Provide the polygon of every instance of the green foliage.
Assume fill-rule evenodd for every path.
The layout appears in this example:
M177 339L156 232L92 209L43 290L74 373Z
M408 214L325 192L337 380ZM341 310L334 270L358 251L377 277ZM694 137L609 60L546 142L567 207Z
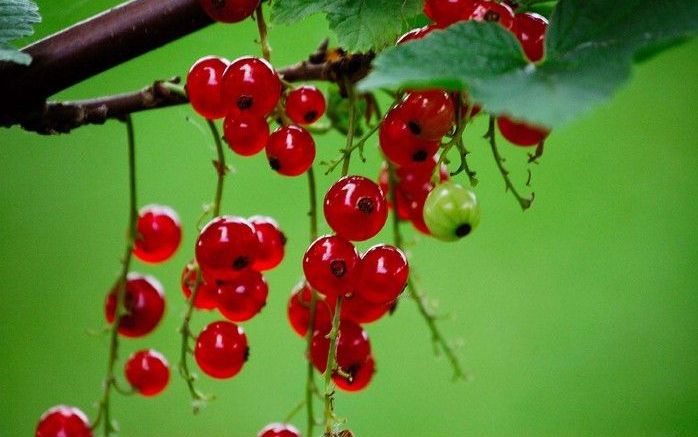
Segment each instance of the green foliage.
M275 23L288 24L296 22L308 16L318 13L325 14L331 28L337 35L339 43L345 49L355 51L363 51L380 48L393 44L401 32L406 19L412 18L421 12L422 0L278 0L272 3L272 19Z
M41 17L38 12L38 7L32 0L2 0L0 3L0 61L7 61L27 65L31 63L31 56L21 52L9 44L11 41L34 34L33 25L41 21Z
M338 86L331 86L328 91L328 100L326 114L331 123L332 127L343 135L348 134L349 126L350 103L347 98L341 96ZM356 118L356 125L355 134L361 136L364 131L364 118L360 116ZM356 102L356 109L359 114L364 114L367 108L366 101L362 99Z
M386 87L442 87L467 89L472 99L483 104L486 109L494 113L508 113L518 118L554 128L569 121L609 98L628 79L635 54L641 52L644 58L670 46L673 41L693 35L698 28L698 2L634 0L610 5L604 0L561 0L554 9L546 42L546 60L536 65L527 63L514 35L495 24L470 22L454 25L444 31L436 31L422 40L386 50L374 62L375 70L359 86L364 90Z

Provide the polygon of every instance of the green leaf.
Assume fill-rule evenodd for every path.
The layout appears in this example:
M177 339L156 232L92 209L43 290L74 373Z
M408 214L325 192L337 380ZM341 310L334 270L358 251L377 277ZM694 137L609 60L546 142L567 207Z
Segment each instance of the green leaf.
M363 91L383 87L439 87L467 90L472 100L479 102L492 114L506 113L518 118L550 127L556 127L573 119L606 100L629 78L634 57L655 54L683 38L693 36L698 28L698 2L671 0L660 2L645 0L632 0L610 4L604 0L560 0L553 13L546 43L546 60L536 65L527 63L513 34L492 23L459 23L443 31L434 31L424 39L385 50L374 62L374 71L358 86Z
M7 61L27 65L32 61L30 56L17 50L9 44L11 41L28 36L33 34L33 25L41 21L37 6L32 0L0 0L0 61Z
M422 0L277 0L272 3L272 21L279 24L290 24L317 13L324 13L329 23L330 29L337 33L339 44L344 48L351 51L366 51L372 49L378 49L393 44L402 31L405 21L421 13Z

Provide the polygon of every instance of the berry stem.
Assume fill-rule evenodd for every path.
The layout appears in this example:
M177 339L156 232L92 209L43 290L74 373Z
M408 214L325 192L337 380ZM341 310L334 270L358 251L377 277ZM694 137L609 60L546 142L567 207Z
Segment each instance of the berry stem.
M216 147L217 157L215 164L217 172L217 181L216 190L212 212L214 218L220 215L220 213L223 191L223 184L224 178L227 172L227 168L225 160L224 150L220 134L215 124L212 120L207 120Z
M308 181L309 203L309 209L308 214L310 221L310 227L309 238L311 243L317 238L318 234L317 202L317 195L316 182L314 168L311 166L306 172Z
M332 322L332 327L327 336L329 340L329 348L326 369L324 375L325 388L324 401L325 429L325 436L332 436L335 419L334 406L334 400L335 388L331 377L336 366L337 340L338 340L341 309L343 297L338 295L337 299Z
M416 302L419 312L426 322L431 333L431 337L435 352L442 350L451 364L454 374L454 380L465 378L466 374L463 369L459 359L440 331L436 323L436 317L429 308L426 296L423 292L419 291L412 277L414 269L411 269L410 277L408 280L407 289L412 299ZM391 202L395 205L392 215L392 226L394 242L395 246L407 254L407 252L404 247L404 239L400 227L400 222L397 212L397 198L396 194L397 190L397 179L394 166L390 163L388 166Z
M118 349L119 343L118 330L122 318L126 313L124 301L126 292L127 277L130 267L134 244L137 234L136 226L138 213L137 212L135 164L135 138L133 124L131 117L127 116L124 121L127 129L128 148L129 184L129 216L126 245L122 265L122 269L117 284L115 317L110 332L110 345L106 377L104 381L102 398L99 403L99 410L93 425L93 430L99 426L100 421L104 420L104 436L109 436L111 432L115 430L112 422L110 408L111 388L117 388L114 369L118 356Z
M342 176L346 176L348 174L351 157L354 150L353 143L355 132L357 112L356 109L356 96L354 87L349 81L345 81L349 103L349 119L348 130L346 140L346 146L344 150L344 159L342 169Z
M464 171L469 179L470 185L475 187L479 181L476 177L476 172L471 170L467 161L467 156L470 152L465 147L462 137L466 127L470 121L473 105L468 105L468 109L466 114L462 113L463 104L458 104L456 107L456 130L451 139L446 143L442 145L443 149L435 170L435 174L439 174L442 162L448 162L447 155L451 148L455 146L459 150L460 163L459 167L449 175L454 176ZM460 92L457 101L461 101Z
M260 43L264 59L271 62L271 47L268 41L268 34L267 25L264 18L262 4L264 2L260 2L255 12L256 21L260 38L259 43Z
M491 147L492 153L498 168L505 182L506 191L511 191L515 197L521 208L524 211L530 207L535 197L535 193L532 193L530 198L525 198L520 195L513 184L509 176L509 171L504 166L504 159L499 152L496 144L495 117L490 116L488 130L483 137L489 141Z
M380 123L375 124L377 125L371 127L367 133L360 139L351 146L350 151L351 152L357 148L362 147L376 132L380 128ZM325 175L327 175L334 171L338 165L344 161L346 155L346 149L344 149L340 157L326 164L328 169L325 171Z

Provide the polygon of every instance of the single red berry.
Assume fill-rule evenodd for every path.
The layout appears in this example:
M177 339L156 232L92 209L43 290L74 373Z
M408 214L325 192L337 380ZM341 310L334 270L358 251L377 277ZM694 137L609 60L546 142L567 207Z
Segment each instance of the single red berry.
M258 239L260 243L260 250L252 268L258 271L265 271L273 269L280 264L284 257L285 247L287 239L276 221L270 217L262 216L253 216L248 219L254 228Z
M337 387L341 390L348 392L354 392L361 391L369 385L375 372L375 362L372 356L370 354L365 361L353 365L345 370L349 377L341 376L338 374L333 374L332 378Z
M355 293L367 301L378 303L387 303L396 299L402 292L407 284L409 269L407 258L401 250L392 246L383 244L374 246L364 253L359 264Z
M304 337L306 336L310 323L311 297L312 290L305 282L301 282L293 291L289 298L287 306L287 313L288 319L293 329L299 336ZM322 297L318 295L316 301L315 323L312 327L313 331L318 330L327 334L331 327L332 317L330 308L327 303Z
M403 108L402 117L407 119L407 125L411 132L419 138L426 141L439 141L444 135L450 131L453 125L455 112L452 100L448 92L440 90L427 90L423 91L415 91L408 94L404 97L401 105Z
M388 210L383 192L377 184L369 179L362 176L346 176L337 181L327 192L324 201L324 214L328 224L338 235L348 240L359 241L366 240L376 235L386 223Z
M162 318L165 307L164 292L162 286L158 280L151 276L146 276L136 273L128 273L124 298L124 311L121 317L118 329L119 334L128 337L142 337L154 330ZM105 314L108 322L113 324L115 317L117 302L118 285L108 294L105 304Z
M125 365L125 376L131 386L143 396L154 396L162 392L168 384L170 375L168 362L164 356L158 352L152 349L136 351L130 356Z
M209 56L200 59L192 66L187 76L186 89L189 100L194 110L203 117L209 119L216 119L224 117L227 112L227 106L224 102L221 95L223 73L229 64L229 60L221 58Z
M258 433L257 437L301 437L301 433L293 426L289 424L279 423L273 423L266 426Z
M41 415L34 437L91 437L93 436L87 416L79 409L74 407L63 405L59 405L51 408Z
M198 283L198 288L193 305L196 309L211 310L217 308L217 287L204 281L203 276L198 280L199 271L193 260L184 267L181 277L181 286L184 296L187 300L191 298L192 292Z
M219 283L218 288L218 308L222 315L232 322L243 322L249 320L259 313L266 304L268 293L268 285L262 274L254 270L249 269L242 272L234 279Z
M140 209L137 224L137 235L134 243L133 254L142 261L152 263L157 263L162 262L170 258L177 250L181 241L182 233L180 222L178 216L174 210L166 206L156 205L148 205Z
M356 272L359 261L358 252L352 243L338 236L323 236L313 242L305 253L303 261L303 268L305 276L311 287L328 296L348 295L353 292Z
M512 9L505 4L494 1L484 0L486 1L475 1L475 6L467 19L478 21L497 22L505 28L508 29L512 29L514 24L514 14Z
M434 176L434 172L439 159L436 155L433 158L424 162L411 164L400 167L396 169L396 174L398 181L398 186L409 198L411 193L418 192L425 183L431 182ZM442 164L442 169L445 168ZM446 172L448 171L446 167Z
M249 351L247 340L244 330L232 322L218 321L209 324L202 330L197 339L194 354L195 359L202 371L213 378L224 379L235 376L242 368L248 357Z
M377 303L366 300L357 293L343 299L341 311L341 319L353 321L358 324L366 324L374 322L380 319L390 311L395 302L381 303Z
M326 102L323 94L317 87L306 85L297 88L288 93L285 103L285 109L288 116L294 123L302 125L307 124L311 124L318 120L325 112L326 108Z
M222 216L213 219L202 230L197 240L195 252L197 261L207 282L214 283L218 280L231 280L241 271L251 267L255 261L259 252L260 246L254 227L246 220L240 217L230 216Z
M287 176L297 176L307 171L312 165L316 155L315 143L312 137L304 128L294 125L279 128L271 134L266 148L266 152L270 167L280 174Z
M398 166L427 161L435 155L440 146L439 141L426 141L420 138L410 129L409 122L409 114L405 114L404 105L398 105L390 110L386 115L380 126L379 133L379 141L381 149L387 159Z
M433 25L428 25L423 27L413 29L404 34L396 41L396 45L400 45L406 43L410 41L419 40L423 38L437 27Z
M234 152L242 156L252 156L264 149L269 137L269 126L264 118L257 115L245 112L227 115L224 121L224 137L230 149Z
M544 39L548 24L547 19L535 13L527 12L526 13L516 14L514 18L514 32L518 40L519 40L526 55L533 63L539 61L543 58L544 52Z
M200 5L204 10L213 20L224 23L236 23L250 17L259 4L261 0L199 0Z
M347 320L341 320L339 327L339 336L337 342L336 364L343 370L349 369L353 366L364 362L371 352L371 347L368 335L364 329L354 322ZM327 366L327 361L329 349L329 340L326 336L326 334L316 330L313 335L311 346L310 355L311 360L315 368L320 372L324 372Z
M228 113L234 116L242 112L246 112L259 117L264 118L272 112L280 99L282 87L280 79L271 65L266 60L250 56L239 58L233 61L225 70L222 81L222 97L228 108Z
M501 116L497 118L497 124L502 136L514 145L523 146L534 146L546 139L550 132L549 130L524 123L515 121L507 117Z
M424 12L426 16L436 23L440 27L446 27L458 21L467 19L477 3L473 0L426 0L424 6Z

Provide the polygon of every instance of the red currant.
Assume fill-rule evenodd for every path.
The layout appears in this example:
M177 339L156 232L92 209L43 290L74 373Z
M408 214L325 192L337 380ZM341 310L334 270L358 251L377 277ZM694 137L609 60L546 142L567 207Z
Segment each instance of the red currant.
M233 23L241 21L251 16L259 4L261 0L199 0L200 5L211 18L216 21L226 23Z
M232 216L221 216L214 219L203 228L197 240L195 252L197 261L207 282L214 283L218 280L227 280L234 279L239 272L252 266L255 261L260 249L259 244L254 227L245 219Z
M293 125L282 127L273 132L266 147L266 152L270 167L277 172L286 176L297 176L307 171L312 165L316 155L315 143L312 137L306 130L299 126Z
M194 110L202 116L208 119L216 119L224 117L227 112L227 107L221 95L222 81L223 74L230 62L226 59L209 56L199 59L191 68L187 77L186 89L189 100Z
M361 391L369 385L375 372L375 362L372 356L370 354L363 362L355 364L349 368L344 370L349 374L349 378L335 374L332 375L332 379L338 388L344 391L351 392Z
M154 396L162 392L166 387L169 381L170 376L168 363L164 356L155 350L150 349L135 352L130 356L125 365L125 376L131 386L142 395L147 396Z
M300 125L307 124L311 124L318 120L325 112L326 108L326 102L324 96L320 90L314 86L305 85L295 89L288 93L285 104L286 113L293 122Z
M526 55L533 63L539 61L543 58L544 52L544 39L548 24L547 19L535 13L525 12L527 13L516 14L514 18L514 32L519 40Z
M507 117L501 116L497 118L497 124L502 136L514 145L523 146L534 146L546 139L550 132L549 130L524 123L515 121Z
M261 311L266 304L268 293L268 285L262 274L253 270L246 270L241 273L234 279L229 281L221 282L218 287L218 308L222 315L229 320L236 322L243 322L252 318Z
M218 292L216 287L204 281L202 277L198 285L198 289L193 304L195 308L205 310L211 310L217 308L217 296ZM188 300L192 296L192 291L196 285L199 273L194 261L188 263L183 270L181 278L181 286L184 296Z
M395 300L402 292L407 284L409 273L409 268L406 256L400 249L389 245L376 245L364 253L359 264L356 287L356 294L368 301L379 303L386 303Z
M475 1L475 6L467 19L478 21L497 22L505 28L508 29L512 29L514 24L514 14L511 8L505 4L494 1L484 0L486 1Z
M396 176L398 180L398 187L409 197L411 192L412 193L418 192L424 184L431 181L438 161L438 159L435 155L433 158L424 162L407 165L400 167L396 169Z
M374 322L380 319L390 311L393 306L394 302L382 303L376 303L366 300L356 293L348 297L344 298L341 310L341 319L353 321L358 324L366 324Z
M389 173L387 163L384 162L379 173L378 183L383 193L388 193L387 204L389 209L393 208L391 196L394 194L390 188ZM409 201L405 196L399 186L396 187L395 194L397 198L397 205L398 207L397 212L399 220L409 220Z
M125 311L122 316L119 324L118 331L121 335L128 337L142 337L154 330L162 318L165 306L164 293L162 286L158 280L151 276L144 276L137 273L128 273L124 301ZM115 321L117 289L116 287L108 294L105 304L106 319L110 324Z
M405 96L401 105L404 109L401 116L408 120L407 124L412 133L422 140L431 141L439 141L453 126L455 113L453 103L449 93L441 90L428 90L424 91L415 91L410 93Z
M91 437L93 436L87 416L78 408L63 405L59 405L49 409L41 415L34 437Z
M324 214L328 224L338 235L348 240L359 241L366 240L376 235L386 223L388 210L384 195L379 186L369 179L362 176L346 176L337 181L327 192L324 201Z
M218 321L209 324L202 330L197 339L194 354L195 359L202 371L213 378L224 379L235 376L242 368L247 359L249 352L246 336L243 329L234 323Z
M446 27L458 21L467 19L477 3L473 0L426 0L424 6L424 12L427 17L436 22L439 27Z
M266 60L254 57L242 57L233 61L225 70L222 81L222 96L228 107L228 113L235 115L245 112L264 118L273 111L281 96L282 85L280 80L273 68Z
M293 329L299 336L304 337L306 336L310 323L311 288L303 281L294 290L289 298L287 309L287 315L290 323ZM316 304L315 322L312 329L326 333L330 330L332 318L331 310L326 301L319 295Z
M264 118L250 113L243 112L238 114L232 114L227 116L224 121L224 137L230 149L234 152L242 156L252 156L263 150L269 138L269 126Z
M273 423L266 426L258 433L257 437L301 437L301 433L293 426L289 424L277 423Z
M314 241L306 251L303 261L303 269L307 280L311 287L330 297L352 294L354 287L356 271L359 261L359 256L356 249L352 243L338 236L323 236Z
M337 343L336 363L341 369L346 370L357 364L364 362L371 352L371 347L367 332L357 324L348 320L341 320L339 327L339 335ZM324 373L326 369L329 349L329 341L326 336L326 334L315 330L312 340L310 354L311 361L317 370Z
M396 45L404 44L410 41L419 40L423 38L433 30L436 28L434 25L429 25L422 27L413 29L404 34L397 40Z
M273 269L280 264L284 257L286 238L276 221L270 217L260 216L253 216L248 219L254 228L258 239L260 243L260 250L252 268L258 271L265 271Z
M157 205L149 205L142 208L139 212L137 223L137 236L134 243L133 253L136 257L145 262L156 263L164 261L170 258L177 250L181 241L182 233L180 222L176 212L169 207Z
M380 126L379 135L379 141L381 149L388 160L399 166L426 161L435 155L438 150L440 145L438 141L425 141L416 136L410 128L408 114L406 114L403 105L398 105L390 110L386 115Z
M434 185L431 181L422 185L418 191L410 193L409 218L414 227L420 232L426 235L430 235L430 232L424 220L423 215L424 205L429 194L434 189Z

